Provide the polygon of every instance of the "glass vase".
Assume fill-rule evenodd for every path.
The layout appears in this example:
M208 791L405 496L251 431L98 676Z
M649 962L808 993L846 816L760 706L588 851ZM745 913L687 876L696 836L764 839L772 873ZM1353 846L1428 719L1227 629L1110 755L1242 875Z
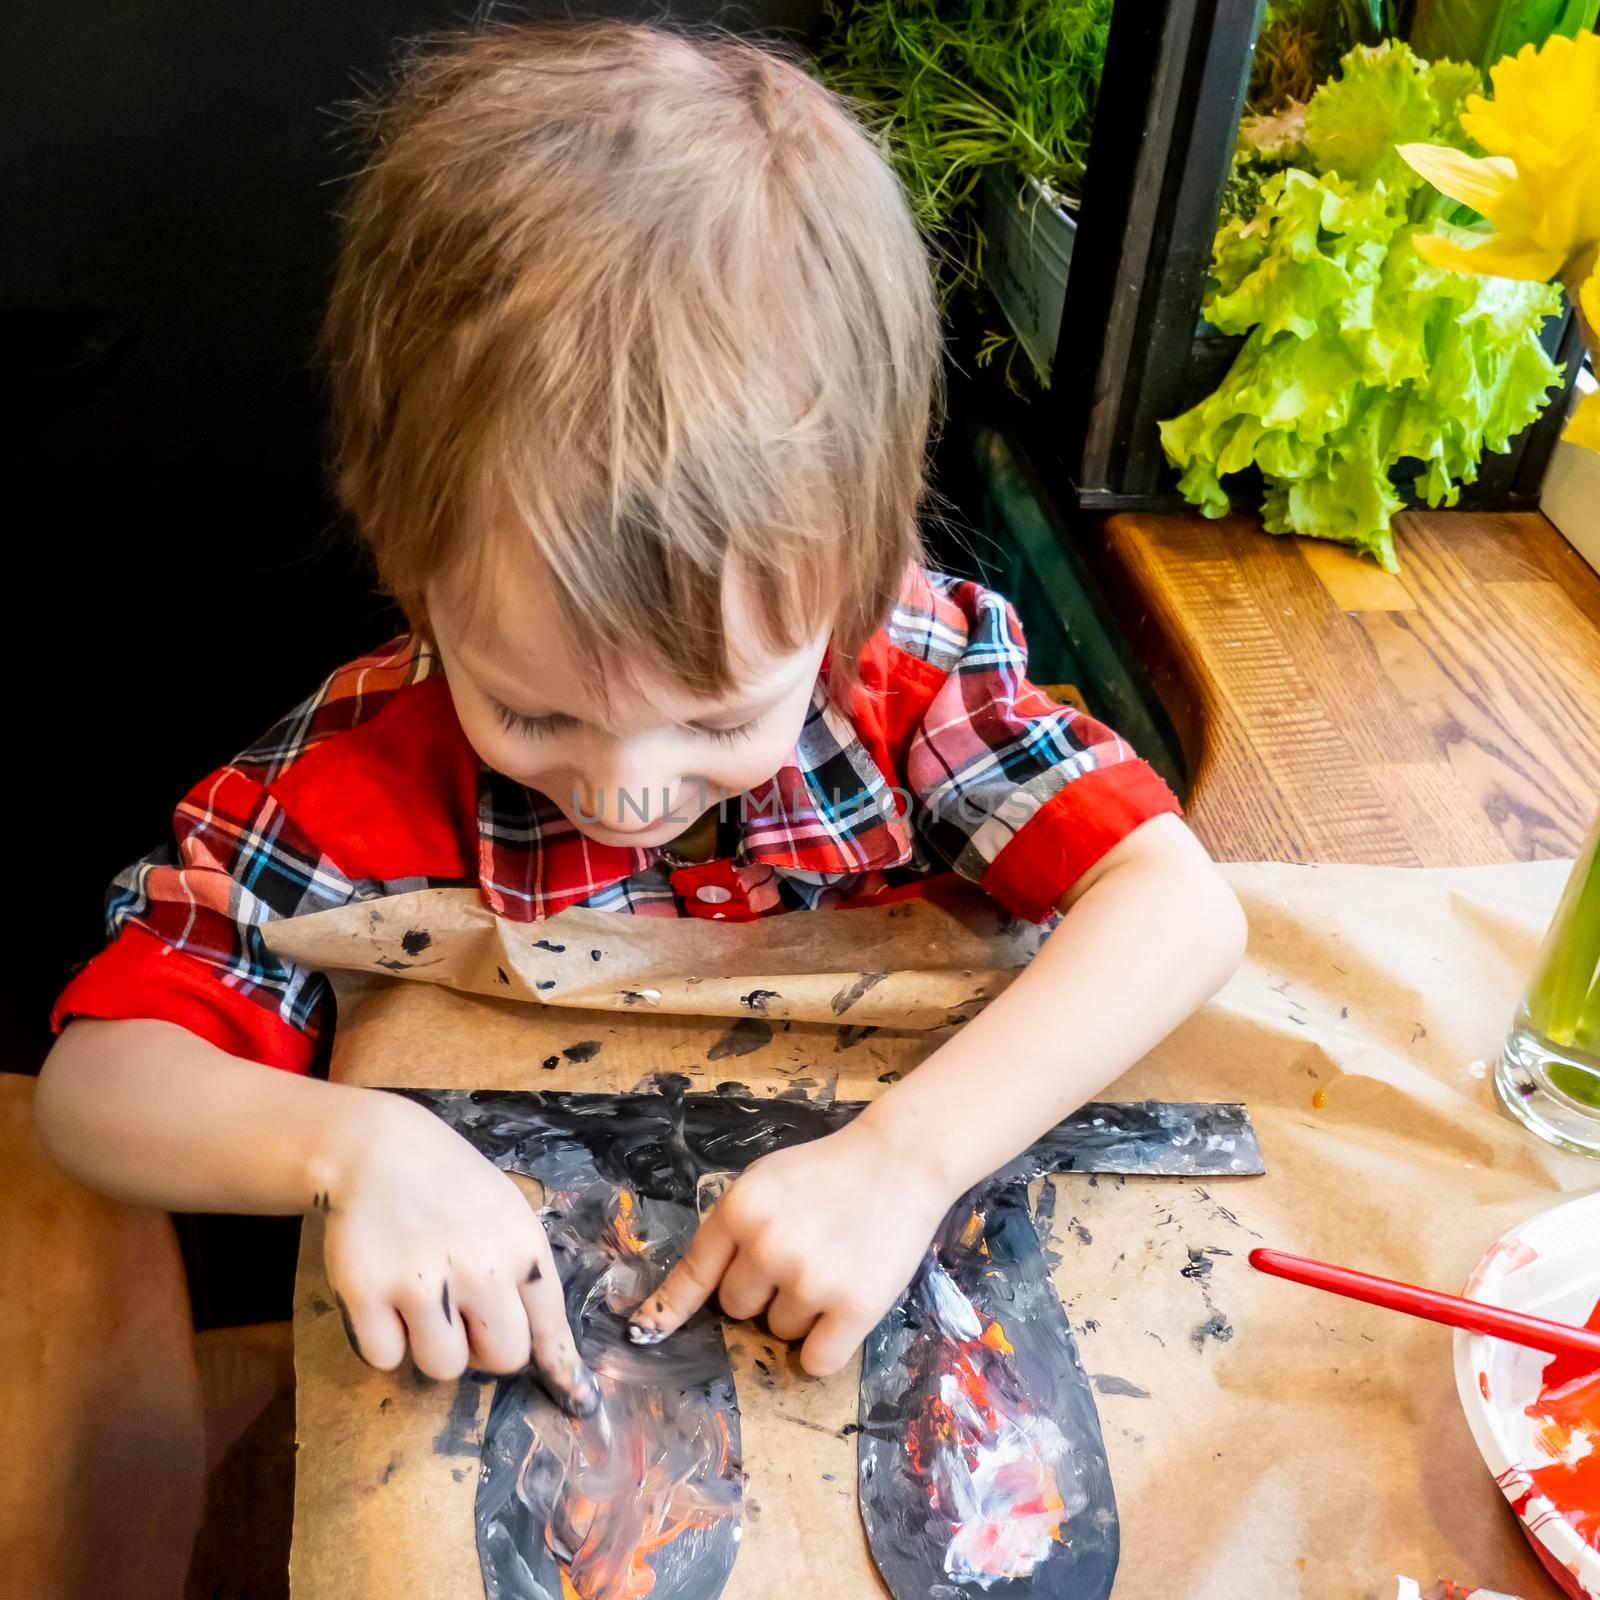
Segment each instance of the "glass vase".
M1548 1142L1583 1154L1600 1155L1600 848L1600 826L1598 822L1569 878L1504 1047L1496 1074L1496 1088L1509 1111Z

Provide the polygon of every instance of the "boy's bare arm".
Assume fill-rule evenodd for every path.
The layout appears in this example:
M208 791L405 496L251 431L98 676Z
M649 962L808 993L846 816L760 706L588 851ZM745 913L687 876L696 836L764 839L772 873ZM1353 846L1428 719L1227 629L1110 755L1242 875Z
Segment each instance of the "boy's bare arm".
M1242 956L1246 926L1237 901L1199 843L1174 816L1147 821L1085 875L1062 908L1069 912L1028 968L977 1017L840 1132L805 1146L777 1152L753 1165L708 1217L683 1260L635 1318L642 1341L669 1333L715 1291L730 1316L766 1315L777 1336L805 1340L801 1363L818 1375L842 1366L909 1280L943 1214L960 1195L1129 1068L1228 980Z
M1177 817L1165 814L1142 825L1085 874L1061 907L1067 914L1017 980L946 1044L864 1113L897 1142L919 1149L959 1195L1016 1154L1136 1063L1231 978L1243 955L1247 927L1236 897L1196 839Z
M494 1371L517 1371L532 1359L556 1395L573 1410L591 1409L598 1393L573 1344L557 1274L538 1218L510 1180L423 1108L392 1095L298 1077L235 1058L181 1027L159 1020L77 1020L66 1029L45 1064L35 1104L40 1134L58 1165L93 1188L130 1201L169 1209L270 1214L326 1212L326 1266L357 1354L381 1369L398 1365L409 1343L419 1369L439 1379L457 1376L468 1364Z

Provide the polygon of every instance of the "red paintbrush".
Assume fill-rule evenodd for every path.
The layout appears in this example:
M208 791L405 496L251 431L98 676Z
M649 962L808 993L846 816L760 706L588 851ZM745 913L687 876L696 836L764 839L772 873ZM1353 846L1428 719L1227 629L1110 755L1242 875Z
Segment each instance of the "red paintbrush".
M1496 1307L1270 1249L1254 1249L1249 1256L1250 1265L1264 1273L1430 1321L1491 1336L1543 1352L1588 1360L1600 1369L1600 1332Z

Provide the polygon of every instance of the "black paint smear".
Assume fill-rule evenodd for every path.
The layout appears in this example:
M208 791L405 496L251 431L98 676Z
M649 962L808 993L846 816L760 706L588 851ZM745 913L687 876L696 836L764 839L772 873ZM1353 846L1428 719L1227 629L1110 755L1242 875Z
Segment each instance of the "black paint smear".
M454 1320L452 1308L448 1281L445 1281L442 1287L441 1298L441 1306L446 1322L453 1325Z
M601 960L602 952L598 949L590 949L590 956L591 960L597 962Z
M1093 1239L1091 1232L1075 1215L1068 1222L1068 1229L1082 1246L1092 1245Z
M1034 1226L1047 1267L1052 1270L1061 1264L1062 1254L1054 1248L1054 1221L1058 1196L1054 1182L1046 1181L1040 1187L1033 1215ZM1096 1181L1092 1174L1089 1180L1091 1184Z
M562 1053L569 1062L582 1064L591 1061L601 1050L602 1042L598 1040L582 1040L564 1048Z
M566 945L551 942L543 937L532 942L532 948L544 950L551 953L563 953L566 949Z
M432 1440L432 1451L435 1456L479 1456L481 1447L479 1440L475 1437L477 1413L481 1389L496 1382L493 1376L469 1370L459 1380L444 1427Z
M769 1001L782 998L780 992L767 989L757 988L740 997L740 1004L751 1010L764 1012Z
M853 984L835 994L831 1000L831 1008L836 1015L841 1015L847 1011L873 988L885 980L888 975L881 972L861 973Z
M708 1049L708 1060L715 1061L747 1055L767 1045L774 1035L771 1023L761 1018L752 1017L739 1019Z
M497 966L496 970L498 982L504 985L509 985L511 981L503 968Z
M412 962L389 958L377 958L374 963L379 967L392 972L401 972L410 970Z
M380 1486L385 1485L391 1480L398 1466L398 1460L391 1457L378 1481Z
M546 991L552 989L556 986L556 980L539 980L534 984L537 991Z
M1220 1247L1209 1247L1199 1251L1190 1246L1187 1251L1188 1264L1180 1270L1182 1275L1198 1285L1205 1309L1212 1314L1207 1321L1197 1326L1191 1333L1191 1339L1197 1351L1203 1351L1208 1339L1223 1342L1233 1339L1234 1329L1218 1309L1212 1295L1210 1281L1214 1257L1230 1257L1233 1253Z
M632 1092L636 1094L658 1094L679 1102L692 1085L692 1079L685 1074L673 1072L658 1072L648 1074L636 1084Z
M320 1296L313 1296L309 1302L311 1311L316 1317L321 1317L331 1313L335 1308Z
M768 1152L822 1136L844 1126L863 1108L861 1102L745 1098L715 1093L673 1092L625 1095L564 1092L394 1090L429 1108L498 1165L522 1171L548 1182L581 1164L649 1196L692 1204L698 1179L706 1173L739 1170ZM1254 1173L1262 1170L1256 1138L1244 1107L1229 1104L1141 1102L1121 1103L1090 1102L1052 1129L989 1182L1015 1182L1056 1170L1195 1177ZM743 1019L738 1026L760 1025L759 1019Z
M1213 1314L1209 1320L1197 1326L1190 1335L1197 1350L1202 1351L1207 1341L1228 1342L1234 1337L1234 1329L1221 1313L1217 1312Z
M347 1305L339 1293L334 1291L336 1304L342 1321L344 1331L351 1348L362 1360L366 1360L358 1341Z
M1108 1374L1093 1374L1091 1380L1096 1390L1101 1394L1141 1399L1151 1398L1149 1391L1119 1376Z
M878 1075L877 1081L884 1084L891 1084L897 1082L904 1076L903 1072L897 1069L892 1069Z
M530 1284L539 1282L542 1278L542 1269L540 1263L536 1260L531 1265L524 1281Z
M543 1070L552 1071L556 1069L560 1063L560 1058L557 1054L545 1057L541 1064Z
M863 1026L841 1025L837 1028L834 1049L836 1053L853 1048L880 1030L875 1026Z
M432 946L432 935L428 930L414 929L406 932L402 937L401 943L404 953L409 956L417 956Z

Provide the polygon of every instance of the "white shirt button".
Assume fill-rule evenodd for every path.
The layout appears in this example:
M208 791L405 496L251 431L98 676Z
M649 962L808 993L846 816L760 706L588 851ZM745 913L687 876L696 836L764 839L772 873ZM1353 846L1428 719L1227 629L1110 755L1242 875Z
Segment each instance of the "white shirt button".
M695 892L697 900L709 904L724 904L732 899L732 892L724 886L713 884L707 884L699 887Z

